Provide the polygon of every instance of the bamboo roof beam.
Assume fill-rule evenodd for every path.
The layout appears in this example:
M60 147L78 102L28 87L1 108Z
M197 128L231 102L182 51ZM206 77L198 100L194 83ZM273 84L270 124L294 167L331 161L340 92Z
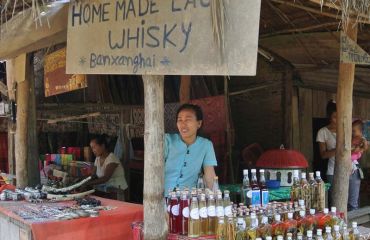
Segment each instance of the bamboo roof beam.
M295 8L307 11L313 13L331 18L337 19L339 20L343 20L341 15L330 13L319 10L309 7L300 5L290 2L283 0L270 0L270 1L275 3L282 4ZM364 19L362 17L358 19L354 19L359 23L366 24L370 24L370 20L368 18Z
M331 23L326 23L318 24L311 26L300 28L295 28L284 30L268 33L260 35L260 38L265 38L273 36L287 34L294 33L307 32L311 31L325 28L335 26L339 26L339 23L337 22L329 22Z

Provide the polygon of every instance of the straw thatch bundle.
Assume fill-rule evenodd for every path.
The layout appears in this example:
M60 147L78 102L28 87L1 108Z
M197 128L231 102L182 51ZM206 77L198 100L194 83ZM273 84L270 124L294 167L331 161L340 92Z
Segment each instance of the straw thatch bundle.
M342 14L343 24L347 26L349 18L354 18L357 20L367 20L367 22L370 18L370 0L321 0L321 4L322 6L326 3L331 3L340 7Z

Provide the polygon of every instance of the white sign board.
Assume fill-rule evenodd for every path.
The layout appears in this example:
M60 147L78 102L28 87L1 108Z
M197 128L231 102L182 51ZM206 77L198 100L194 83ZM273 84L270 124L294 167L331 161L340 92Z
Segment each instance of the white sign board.
M67 46L67 74L129 74L152 75L241 75L252 76L256 74L259 26L261 0L223 0L225 8L225 25L223 34L225 47L223 58L221 49L215 41L212 20L211 0L90 0L71 3L69 11Z

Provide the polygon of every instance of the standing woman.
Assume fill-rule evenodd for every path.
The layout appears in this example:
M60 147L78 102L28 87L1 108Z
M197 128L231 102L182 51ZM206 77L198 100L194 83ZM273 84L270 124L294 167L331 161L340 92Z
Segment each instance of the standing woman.
M217 164L214 149L211 141L198 135L203 123L203 114L201 109L199 106L190 104L184 104L177 110L177 126L179 133L175 134L165 134L165 151L164 155L165 161L165 191L176 188L191 187L195 187L196 185L199 173L203 170L206 187L212 189L214 177L216 176L214 168Z
M329 121L329 125L326 126L320 129L317 135L317 139L316 140L319 144L320 151L320 155L322 159L329 159L328 164L327 172L326 173L327 177L327 181L332 185L333 184L334 172L335 163L336 145L337 118L337 114L336 103L332 100L328 102L326 110ZM331 187L328 194L329 198L329 206L332 198L331 193Z

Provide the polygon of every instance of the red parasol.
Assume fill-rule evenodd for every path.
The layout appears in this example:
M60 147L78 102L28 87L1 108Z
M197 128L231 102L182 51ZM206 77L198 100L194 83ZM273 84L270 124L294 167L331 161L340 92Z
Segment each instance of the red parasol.
M256 166L259 168L279 169L296 168L307 168L308 166L307 160L305 158L303 154L295 150L288 150L284 149L284 145L283 147L282 145L280 149L269 150L263 153L257 161Z

